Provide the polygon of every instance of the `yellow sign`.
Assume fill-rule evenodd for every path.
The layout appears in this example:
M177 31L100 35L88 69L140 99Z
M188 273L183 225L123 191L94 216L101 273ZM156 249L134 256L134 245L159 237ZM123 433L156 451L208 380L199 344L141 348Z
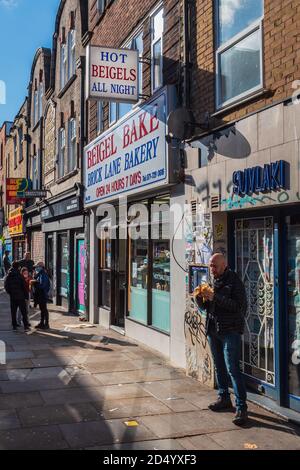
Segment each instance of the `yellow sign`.
M124 423L127 427L135 427L139 426L138 422L136 421L128 421Z
M9 234L12 236L20 234L24 233L23 232L23 224L22 209L20 206L19 208L14 210L15 211L10 212L8 221L9 229Z

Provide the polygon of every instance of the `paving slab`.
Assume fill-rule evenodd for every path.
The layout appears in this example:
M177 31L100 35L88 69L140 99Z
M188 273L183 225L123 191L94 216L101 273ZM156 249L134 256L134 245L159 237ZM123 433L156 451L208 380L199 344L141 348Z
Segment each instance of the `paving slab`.
M134 442L122 444L114 444L103 446L98 446L85 449L87 450L96 450L100 451L111 450L117 451L128 450L185 450L185 449L178 440L172 439L166 439L164 440L152 440L148 441Z
M29 427L41 425L67 424L72 423L76 423L88 421L95 421L102 418L99 412L91 403L78 403L76 404L56 405L50 406L36 407L19 410L18 414L21 422L24 426L29 426Z
M59 425L65 440L67 441L71 448L84 448L97 445L102 445L123 442L135 442L151 439L151 440L156 439L156 435L150 431L142 424L137 427L127 427L122 420L104 420L104 421L65 425Z
M139 416L155 415L166 414L170 413L170 409L164 404L158 400L152 397L145 397L143 398L131 398L121 399L117 402L114 400L109 400L98 402L93 403L96 408L105 419L110 419L125 418L130 419Z
M72 387L71 378L68 376L58 378L48 378L19 381L0 382L0 389L3 394L10 394L20 392L25 392L49 390L59 390L67 388Z
M3 430L15 429L20 427L20 423L17 415L15 411L13 410L4 410L0 411L0 431Z
M201 393L201 385L192 379L188 378L179 379L167 381L158 381L151 383L140 384L142 388L155 396L161 399L166 399L172 397L183 397L183 394L187 393L187 391Z
M26 428L17 430L5 431L0 431L0 450L41 450L62 449L67 449L69 444L64 440L60 430L57 426L44 426L46 427Z
M149 369L145 369L122 372L109 373L95 374L95 376L102 384L106 385L124 383L130 383L149 382L165 380L169 380L176 379L184 377L184 374L180 371L173 369L160 366L156 366Z
M55 357L37 358L32 360L33 367L42 367L42 368L59 366L64 365L75 365L77 364L74 358L65 356L59 358Z
M199 435L197 436L191 436L187 438L182 438L178 439L178 442L187 450L195 451L200 450L224 450L222 451L226 450L220 445L212 439L211 435Z
M21 359L19 360L8 360L6 364L4 365L0 365L0 370L15 369L28 369L33 367L33 365L30 359L26 359L22 360Z
M6 355L6 359L9 360L28 359L34 358L34 355L32 351L28 350L27 351L11 352L7 352Z
M0 410L13 409L34 406L43 406L44 402L41 397L41 395L37 392L32 392L30 393L13 393L6 395L4 394L0 395Z

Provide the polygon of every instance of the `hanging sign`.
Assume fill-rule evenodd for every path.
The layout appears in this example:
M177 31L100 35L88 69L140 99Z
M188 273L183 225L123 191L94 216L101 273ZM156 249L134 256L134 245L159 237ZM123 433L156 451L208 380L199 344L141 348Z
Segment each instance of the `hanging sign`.
M31 180L24 178L6 178L6 204L11 205L19 204L25 201L25 192L31 189L32 185Z
M87 76L86 80L87 90L87 99L110 101L118 101L130 103L136 103L139 99L139 90L138 81L139 75L138 71L139 63L139 55L138 50L122 49L115 49L98 46L89 46L87 50Z
M24 233L23 232L23 224L22 207L20 207L14 210L15 211L10 212L8 220L9 232L10 235L12 236L20 234Z

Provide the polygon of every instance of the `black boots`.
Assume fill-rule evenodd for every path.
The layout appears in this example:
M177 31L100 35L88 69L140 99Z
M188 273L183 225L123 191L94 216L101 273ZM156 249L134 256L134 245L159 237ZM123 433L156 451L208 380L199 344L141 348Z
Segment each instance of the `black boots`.
M248 413L246 409L244 410L238 410L236 413L235 417L232 422L236 425L238 426L242 426L246 424L247 424L248 420Z
M211 411L217 412L219 411L231 409L233 408L232 403L230 397L226 398L222 397L219 396L216 402L211 403L208 407Z

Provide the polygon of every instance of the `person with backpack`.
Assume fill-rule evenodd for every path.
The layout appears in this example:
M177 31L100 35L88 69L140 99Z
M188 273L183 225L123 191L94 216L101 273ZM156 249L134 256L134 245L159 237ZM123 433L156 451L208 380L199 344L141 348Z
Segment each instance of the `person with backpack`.
M34 299L35 303L39 306L41 314L41 318L40 323L35 328L39 329L49 330L49 314L47 306L49 292L50 290L50 280L45 268L44 262L39 262L35 267L35 273L34 278L31 282L31 286L33 286L34 292Z
M238 426L246 424L248 420L247 405L247 394L243 376L239 367L241 341L245 325L245 317L247 309L247 300L245 288L243 283L235 272L228 268L224 254L218 253L210 258L209 266L213 281L212 286L199 286L196 290L195 296L198 306L207 310L206 331L212 354L215 367L218 390L218 400L208 406L210 410L216 412L232 408L229 390L229 376L230 376L236 399L236 415L232 422Z
M27 311L26 301L28 298L28 294L25 283L24 279L21 274L19 270L20 267L18 262L13 262L12 267L9 271L5 279L4 283L4 287L6 291L10 297L11 313L13 330L16 331L18 326L17 321L17 312L19 307L22 316L25 332L30 330Z

